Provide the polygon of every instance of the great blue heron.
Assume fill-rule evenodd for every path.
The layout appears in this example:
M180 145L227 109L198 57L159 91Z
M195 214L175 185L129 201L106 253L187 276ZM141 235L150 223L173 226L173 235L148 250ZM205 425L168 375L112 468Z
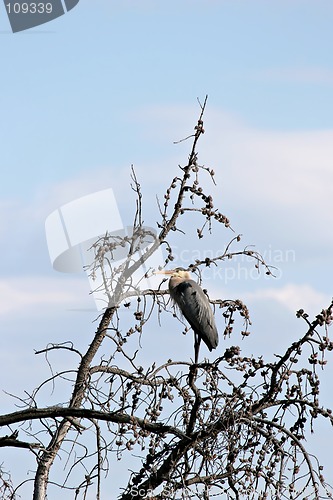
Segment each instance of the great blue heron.
M210 351L218 346L218 334L213 313L208 298L199 285L191 279L190 273L180 268L173 270L168 270L158 271L154 274L161 274L170 275L169 286L170 296L180 309L183 315L191 326L194 332L194 337L195 363L198 362L199 347L202 339Z

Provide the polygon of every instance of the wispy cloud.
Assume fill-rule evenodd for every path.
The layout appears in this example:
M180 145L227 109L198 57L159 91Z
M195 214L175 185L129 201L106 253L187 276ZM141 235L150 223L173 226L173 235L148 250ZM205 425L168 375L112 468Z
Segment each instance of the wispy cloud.
M216 207L224 212L227 204L226 215L230 216L233 224L233 212L237 212L242 224L236 231L245 232L250 225L251 243L260 244L257 236L252 237L255 230L266 237L263 224L274 234L275 239L290 248L301 251L315 247L315 254L308 250L309 258L315 259L317 250L329 248L333 241L333 233L326 228L331 227L331 187L333 183L333 131L306 131L284 132L255 129L244 122L238 117L208 106L205 121L207 131L199 146L199 162L211 167L216 171L217 188L207 181L214 197ZM115 175L115 167L96 168L93 172L84 172L76 177L47 187L42 185L34 200L6 202L3 212L7 212L6 220L0 222L3 240L3 258L12 268L18 260L22 269L29 260L30 270L39 274L51 271L44 234L44 221L51 211L74 199L107 187L113 187L124 224L131 224L135 197L130 188L130 166L119 169L119 175ZM187 159L189 143L182 143L176 146L172 145L172 140L180 139L190 133L197 116L192 107L158 107L137 115L148 142L150 130L152 141L159 133L158 144L170 139L170 147L167 154L138 167L138 177L144 193L144 212L145 222L155 224L157 218L155 193L163 197L163 189L178 172L178 163ZM2 296L11 298L5 300L0 310L10 308L15 296L24 305L34 298L37 302L51 300L51 296L43 297L36 286L31 298L27 292L22 295L21 282L0 282ZM56 302L64 297L60 284L53 297ZM54 282L45 283L39 290L53 290ZM271 243L270 234L264 242L265 248ZM67 279L55 273L55 280ZM216 242L220 248L224 243ZM128 203L131 196L133 203Z
M318 313L324 307L328 306L330 302L330 296L320 292L307 284L296 284L290 283L280 288L272 288L260 289L253 292L245 292L245 300L253 300L255 301L270 300L276 301L285 307L290 311L294 313L301 308L310 314Z

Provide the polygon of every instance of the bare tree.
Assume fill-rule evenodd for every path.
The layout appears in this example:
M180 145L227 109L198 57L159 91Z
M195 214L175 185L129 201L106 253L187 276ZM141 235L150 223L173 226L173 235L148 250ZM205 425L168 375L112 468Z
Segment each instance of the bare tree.
M214 170L199 164L197 150L198 141L204 132L203 119L207 97L202 106L194 134L187 138L192 144L186 165L180 166L158 206L159 218L157 235L144 225L141 187L132 169L132 187L137 198L132 233L124 237L105 235L93 244L94 256L90 273L101 273L108 302L91 342L83 354L70 341L63 344L50 344L36 354L45 354L47 361L52 354L64 352L78 358L78 367L64 372L54 373L23 401L21 410L0 417L0 426L11 429L0 440L0 446L25 448L35 455L37 467L34 476L34 500L46 499L48 483L57 481L59 488L73 489L73 498L102 498L102 484L113 460L124 460L130 455L137 465L128 472L126 484L113 496L123 500L145 498L174 499L223 497L229 499L261 499L332 498L331 489L325 482L318 460L307 452L305 437L313 428L315 418L326 418L333 424L332 412L320 404L318 367L326 365L325 356L333 347L328 335L328 326L332 320L332 303L311 320L302 309L296 315L304 324L304 334L271 361L242 354L238 345L229 345L215 361L194 364L190 359L177 361L166 358L163 364L142 366L137 361L141 338L149 328L154 315L161 318L172 311L166 288L142 289L133 276L160 246L166 249L165 265L175 260L170 237L181 233L180 225L184 218L196 217L198 239L205 238L206 232L231 231L229 219L214 207L213 198L201 187L201 175L207 175L214 183ZM249 248L239 248L241 236L233 234L223 252L213 258L197 259L187 267L200 278L202 269L218 267L226 261L244 255L251 258L258 269L270 275L274 272L259 253ZM224 336L233 340L237 314L241 320L240 334L247 337L250 319L247 307L241 300L210 300L216 315L221 315L225 323ZM60 405L41 408L37 402L39 392L44 385L61 383L73 384L70 401ZM0 488L4 498L15 498L20 492L20 485L14 488L2 469ZM50 477L57 456L65 457L64 477ZM127 258L121 265L115 266L113 255L120 247L126 249ZM128 325L123 317L134 304L133 323ZM150 243L144 252L137 252L148 239ZM77 470L83 470L81 480L77 480Z

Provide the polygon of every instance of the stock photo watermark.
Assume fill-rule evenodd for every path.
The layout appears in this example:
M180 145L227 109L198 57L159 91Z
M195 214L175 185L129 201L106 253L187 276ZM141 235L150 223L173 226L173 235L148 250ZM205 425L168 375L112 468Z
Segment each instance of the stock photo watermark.
M153 489L146 490L143 488L132 486L130 492L130 493L133 498L142 499L151 498L152 500L156 497ZM174 491L171 487L165 486L161 492L159 494L159 498L166 498L164 499L170 498L174 496Z
M63 15L73 9L79 2L79 0L55 0L41 1L3 0L10 25L13 33L24 31L49 22Z
M268 275L260 269L261 265L257 266L254 265L256 260L255 254L251 255L242 254L230 260L226 258L224 261L217 265L212 262L210 266L201 268L201 276L203 280L218 280L225 284L229 283L236 280L249 280L270 279L271 275ZM272 274L277 279L282 279L282 271L281 266L287 263L294 263L296 260L296 253L294 249L274 249L270 244L267 249L260 254L263 260L267 265L272 267ZM211 249L204 250L186 249L181 249L177 247L173 247L173 256L175 261L180 263L182 267L187 268L196 262L205 260L212 261L225 253L225 249L212 251Z
M49 215L45 222L46 239L51 263L55 271L66 273L86 273L91 293L98 311L114 305L128 297L139 295L142 290L159 288L161 280L153 271L164 267L165 261L155 228L142 225L128 226L123 223L112 187L79 198L63 205ZM261 270L262 264L256 264L257 254L251 255L239 254L236 259L226 259L217 266L212 261L210 267L202 267L201 276L204 281L217 280L225 284L238 280L259 280L263 276L267 279L271 277ZM224 254L225 250L206 250L184 249L174 246L173 251L174 262L172 267L180 266L186 268L198 261L213 260ZM267 265L273 267L273 275L278 279L282 278L281 264L296 262L295 250L281 250L270 247L259 256ZM135 268L128 278L119 285L119 280L124 280L125 271L135 264Z

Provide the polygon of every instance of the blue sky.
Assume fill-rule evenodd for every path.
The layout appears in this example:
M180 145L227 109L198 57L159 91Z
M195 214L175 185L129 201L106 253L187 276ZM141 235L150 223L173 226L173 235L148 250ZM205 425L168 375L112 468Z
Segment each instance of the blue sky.
M131 224L130 164L134 164L145 195L145 222L153 225L157 218L155 200L176 173L178 164L187 160L188 144L172 144L190 133L198 115L197 97L209 96L205 122L206 131L199 148L200 160L215 169L218 185L213 190L217 206L229 217L236 232L244 235L244 244L253 244L281 269L275 281L225 270L224 278L204 284L216 295L243 299L250 307L254 321L253 334L244 349L271 354L278 351L304 330L293 314L301 306L314 313L328 304L332 295L332 237L331 224L333 172L333 45L332 29L333 5L331 1L307 0L144 1L81 0L73 10L50 23L25 32L12 35L4 6L0 4L0 51L1 71L0 98L1 176L0 191L2 256L0 270L2 350L1 363L3 373L12 372L13 359L20 360L4 389L14 393L23 392L22 379L31 389L39 381L46 362L36 359L32 351L50 342L68 340L75 322L78 333L75 340L84 349L94 330L94 312L79 314L68 309L92 307L85 275L63 275L52 270L45 240L44 223L47 216L64 203L107 187L114 189L124 224ZM212 239L208 250L221 248L229 236L223 233L222 240ZM323 384L327 407L333 401L324 383L333 373L328 369ZM190 236L182 245L194 249L197 241ZM192 343L181 335L185 357ZM2 394L3 406L8 411L13 408L12 402Z

